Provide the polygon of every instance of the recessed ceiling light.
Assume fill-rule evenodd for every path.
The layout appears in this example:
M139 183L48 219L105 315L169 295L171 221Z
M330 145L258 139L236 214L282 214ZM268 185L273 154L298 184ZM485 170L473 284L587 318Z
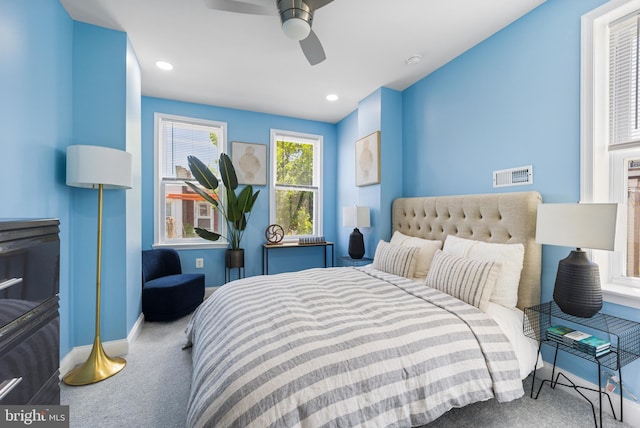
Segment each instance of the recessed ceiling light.
M406 59L406 64L409 65L413 65L418 64L421 60L421 55L417 54Z
M173 69L173 65L171 63L164 61L157 61L156 64L157 67L163 70L167 70L168 71Z
M338 99L338 95L334 94L330 94L326 96L326 99L329 101L337 101Z

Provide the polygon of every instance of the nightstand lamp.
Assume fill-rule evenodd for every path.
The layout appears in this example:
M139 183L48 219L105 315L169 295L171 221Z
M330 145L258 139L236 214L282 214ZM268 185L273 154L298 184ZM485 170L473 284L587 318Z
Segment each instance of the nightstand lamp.
M356 259L361 259L365 253L365 247L362 233L360 232L358 228L363 227L370 227L370 209L367 207L356 206L352 207L347 207L343 208L343 227L355 227L349 238L349 243L348 252L351 258Z
M567 257L559 262L553 295L553 299L564 313L585 318L593 317L602 307L602 296L599 269L597 264L589 260L583 248L614 251L617 204L609 203L586 203L582 204L539 204L537 215L536 242L549 245L576 247Z

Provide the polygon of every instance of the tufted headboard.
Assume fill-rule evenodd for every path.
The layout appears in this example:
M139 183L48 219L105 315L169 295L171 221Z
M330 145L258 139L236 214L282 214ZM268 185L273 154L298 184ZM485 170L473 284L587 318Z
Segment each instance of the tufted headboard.
M392 216L392 231L398 230L404 234L425 239L444 241L447 235L453 235L463 238L495 243L522 243L525 248L523 268L521 275L517 305L520 309L540 303L541 246L535 242L537 207L542 201L540 194L536 191L472 195L400 198L393 201Z

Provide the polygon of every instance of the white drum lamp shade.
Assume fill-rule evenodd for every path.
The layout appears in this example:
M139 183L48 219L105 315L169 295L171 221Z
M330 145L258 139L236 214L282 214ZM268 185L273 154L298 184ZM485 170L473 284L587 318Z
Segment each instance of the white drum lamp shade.
M602 296L598 265L589 260L582 248L614 251L617 210L617 204L609 203L585 203L583 204L539 204L537 215L536 242L549 245L575 247L568 257L559 262L553 296L555 301L564 313L587 318L596 314L602 307Z
M67 185L75 187L96 188L102 183L104 189L127 189L132 187L132 155L127 152L107 147L84 145L72 145L67 148L67 170L66 181Z

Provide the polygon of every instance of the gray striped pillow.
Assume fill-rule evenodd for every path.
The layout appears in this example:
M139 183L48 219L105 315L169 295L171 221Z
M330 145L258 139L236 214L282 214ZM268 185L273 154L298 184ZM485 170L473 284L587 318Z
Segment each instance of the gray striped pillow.
M415 256L420 249L416 247L407 247L394 245L380 239L374 256L373 267L378 270L404 277L412 278L414 274L416 266Z
M434 256L425 283L429 287L437 289L479 308L484 311L488 303L500 272L501 266L500 262L492 261L485 261L452 255L438 250Z

